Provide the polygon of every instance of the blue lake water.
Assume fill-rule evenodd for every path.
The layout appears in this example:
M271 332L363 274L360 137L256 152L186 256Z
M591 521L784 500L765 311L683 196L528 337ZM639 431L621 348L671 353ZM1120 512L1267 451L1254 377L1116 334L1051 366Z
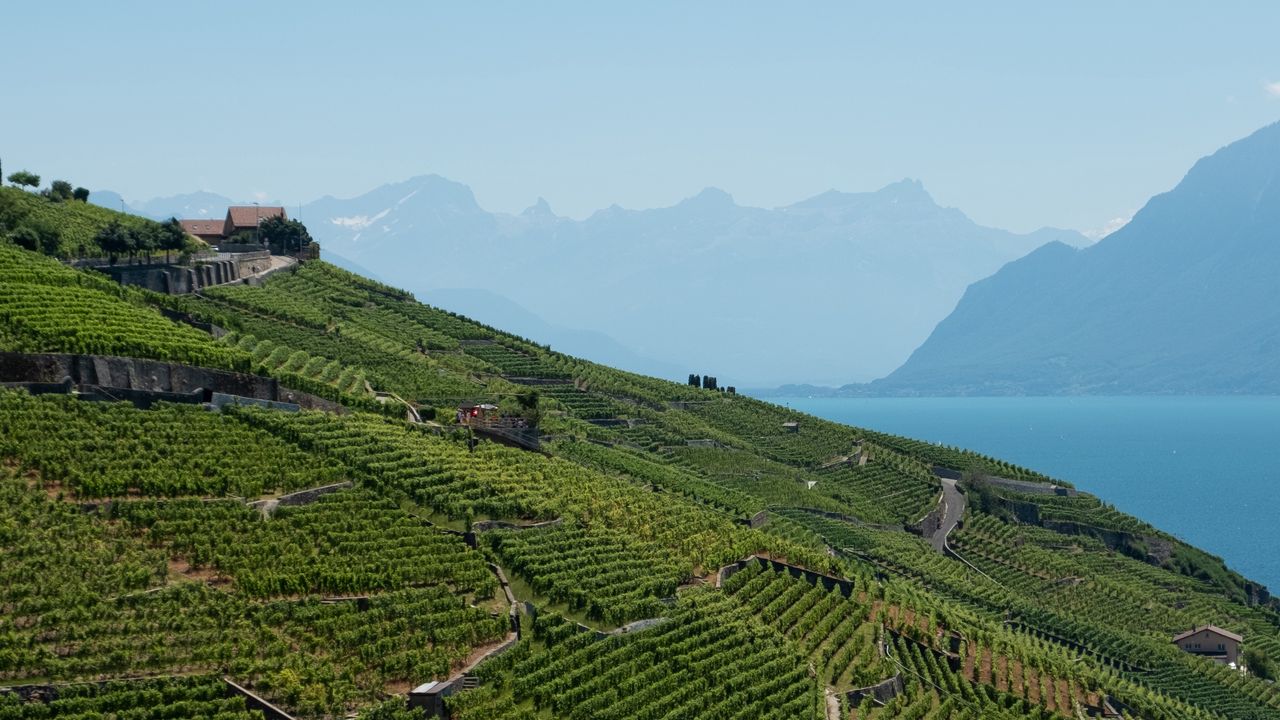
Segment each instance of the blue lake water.
M835 421L979 451L1063 479L1168 532L1224 558L1232 568L1280 593L1280 397L874 398L832 399L768 398L772 402Z

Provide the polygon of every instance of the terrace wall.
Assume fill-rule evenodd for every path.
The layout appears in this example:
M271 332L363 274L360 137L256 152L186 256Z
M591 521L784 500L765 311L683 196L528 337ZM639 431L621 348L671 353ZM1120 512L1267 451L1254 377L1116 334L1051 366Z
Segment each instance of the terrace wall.
M110 356L60 354L0 353L0 381L58 383L69 377L75 385L93 385L111 388L187 393L200 389L205 389L264 400L277 400L279 393L278 382L273 379L252 375L146 359Z
M939 505L922 517L920 521L909 526L907 529L911 532L918 534L927 539L934 537L940 529L943 516L943 507L941 501Z
M25 385L34 393L47 386L46 392L69 392L75 385L90 394L86 399L129 400L143 408L156 401L189 402L206 402L215 393L272 402L289 403L305 408L337 412L343 407L326 399L280 386L274 378L147 359L110 356L0 352L0 383ZM203 395L196 400L197 391Z
M156 292L166 294L187 294L209 286L233 282L243 276L238 261L228 259L203 262L189 267L169 264L110 266L93 268L107 275L121 284L141 287Z
M721 584L735 573L753 564L758 564L778 572L783 572L816 586L820 586L827 590L838 589L846 597L852 597L856 591L856 587L853 581L847 579L825 575L809 569L757 555L753 555L736 562L722 567L719 572L719 584Z
M845 694L846 704L850 706L857 706L864 698L869 697L881 704L887 703L899 694L903 693L905 689L901 674L896 674L891 677L874 685L849 691Z

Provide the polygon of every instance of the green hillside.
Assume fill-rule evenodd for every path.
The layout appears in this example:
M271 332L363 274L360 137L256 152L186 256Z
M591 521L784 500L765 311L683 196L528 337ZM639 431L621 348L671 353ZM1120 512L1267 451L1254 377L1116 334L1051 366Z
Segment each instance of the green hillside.
M160 223L139 216L123 214L82 201L69 199L57 201L14 187L0 187L0 235L23 233L46 252L64 257L105 256L106 252L98 244L98 234L114 221L120 224L124 230L140 234L155 233Z
M0 718L254 716L258 711L223 692L225 676L299 717L409 718L404 695L426 681L457 680L446 701L454 718L1079 718L1114 708L1123 717L1155 720L1280 718L1280 690L1263 677L1280 653L1280 615L1264 591L1208 555L1081 492L1044 493L1049 477L974 453L832 423L746 397L648 378L597 365L418 302L411 295L314 260L258 286L227 286L177 298L139 292L0 240L0 352L118 355L260 374L343 406L331 412L158 403L150 408L0 387ZM1170 637L1208 623L1242 634L1253 667L1249 674L1179 651ZM945 495L935 465L957 472L968 500L963 522L943 543L929 522ZM456 421L459 406L496 405L497 427L477 433ZM897 677L895 698L849 694ZM46 684L56 691L28 701L3 687ZM281 494L339 484L326 494L295 505ZM53 208L50 222L74 222L72 210ZM217 339L195 326L228 330Z

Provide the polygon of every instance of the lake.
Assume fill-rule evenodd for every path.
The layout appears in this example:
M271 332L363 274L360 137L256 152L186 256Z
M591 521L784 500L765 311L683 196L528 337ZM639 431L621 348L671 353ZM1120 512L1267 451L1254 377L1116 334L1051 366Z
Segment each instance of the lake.
M1232 568L1280 593L1280 505L1276 502L1280 483L1280 397L851 398L843 399L785 397L768 400L835 421L974 450L1061 478L1168 532L1224 558Z

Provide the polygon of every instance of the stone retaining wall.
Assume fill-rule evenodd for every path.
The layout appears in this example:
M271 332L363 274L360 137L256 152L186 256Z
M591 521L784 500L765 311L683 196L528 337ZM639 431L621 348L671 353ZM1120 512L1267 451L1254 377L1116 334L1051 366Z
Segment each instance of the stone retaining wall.
M845 695L846 706L855 707L865 698L869 697L881 705L885 704L906 690L900 673L876 684L848 691Z
M907 529L912 532L918 534L927 539L934 537L940 529L944 513L941 498L938 506L922 517L920 521L909 526Z
M351 481L341 482L291 493L277 498L277 504L285 506L298 506L312 503L322 496L353 487Z
M140 287L163 294L188 294L206 287L233 282L246 275L241 269L242 263L235 260L214 260L189 266L171 265L135 265L98 267L94 269L107 275L120 284Z
M287 412L296 412L300 410L300 406L294 403L243 397L224 393L213 392L209 393L208 404L211 408L219 410L228 405L237 406L254 406L266 409L279 410Z
M0 352L0 384L23 384L35 393L40 388L69 384L86 390L92 399L131 400L143 408L156 401L189 402L210 402L214 393L277 403L290 403L299 407L334 412L343 412L342 406L324 398L283 387L274 379L256 375L147 359L110 356L59 354L37 354ZM196 391L203 393L202 399L193 399Z
M822 574L809 569L775 560L758 555L753 555L720 568L717 587L735 573L748 567L753 563L778 572L783 572L816 586L820 586L829 591L838 588L846 598L851 597L857 588L851 580Z
M554 526L562 523L564 518L556 518L554 519L530 524L522 525L500 520L482 520L473 522L471 528L474 533L479 533L497 530L503 530L522 531Z
M857 518L840 513L807 507L797 507L793 509L810 514L836 520L854 525L856 526L891 532L903 532L907 530L906 526L886 524L869 523Z
M247 374L147 359L92 355L0 353L0 381L59 383L68 377L76 385L94 385L111 388L188 393L200 388L242 396L270 400L278 399L278 382L273 379Z

